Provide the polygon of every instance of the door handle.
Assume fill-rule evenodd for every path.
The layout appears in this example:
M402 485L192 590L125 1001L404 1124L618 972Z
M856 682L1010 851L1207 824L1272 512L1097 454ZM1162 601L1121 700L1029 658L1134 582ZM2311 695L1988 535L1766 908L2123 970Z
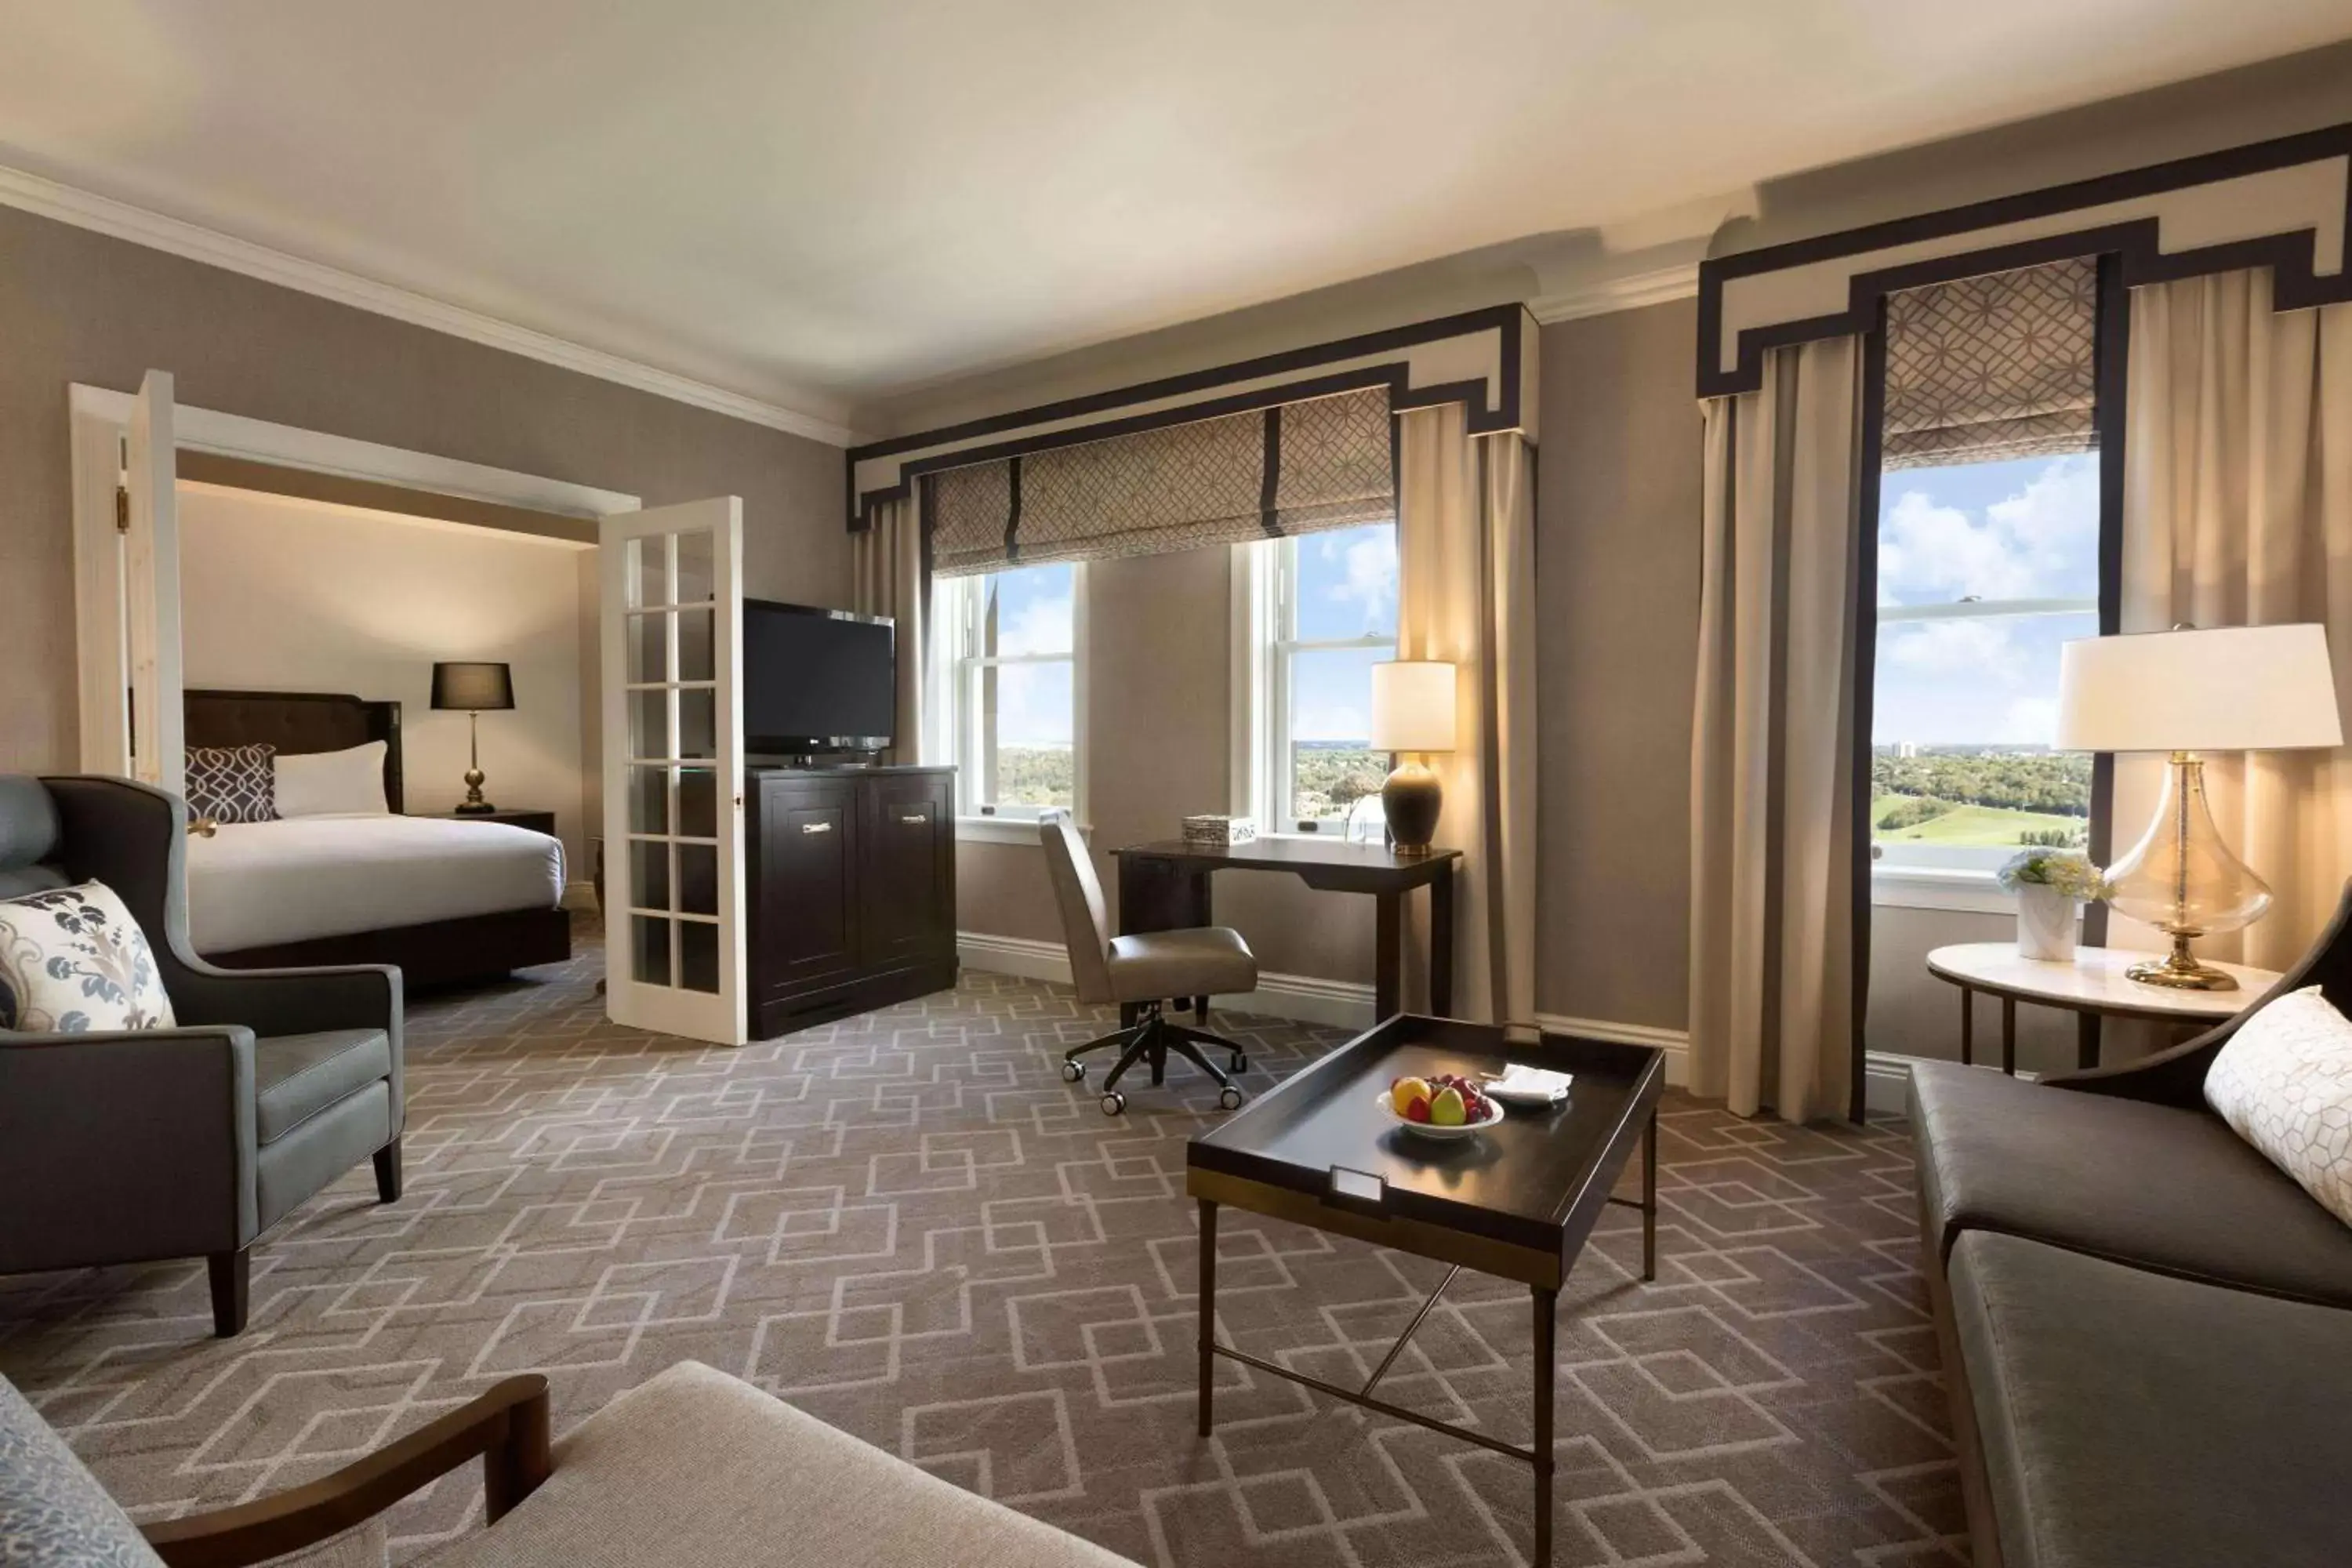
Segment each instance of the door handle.
M801 825L801 831L805 835L814 835L832 832L833 825L830 821L807 822Z
M924 826L929 825L929 819L927 814L902 814L899 820L905 825Z

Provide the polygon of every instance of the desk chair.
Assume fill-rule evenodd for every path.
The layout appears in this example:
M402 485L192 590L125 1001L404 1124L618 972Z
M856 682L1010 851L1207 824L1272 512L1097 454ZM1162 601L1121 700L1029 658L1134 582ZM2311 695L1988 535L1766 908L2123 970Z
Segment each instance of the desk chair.
M1119 1030L1073 1048L1064 1055L1063 1076L1073 1083L1085 1079L1085 1054L1118 1047L1120 1058L1103 1082L1101 1103L1107 1116L1123 1113L1127 1100L1116 1087L1131 1065L1148 1060L1154 1086L1164 1082L1167 1054L1172 1049L1221 1084L1220 1106L1238 1109L1244 1091L1201 1053L1202 1045L1225 1049L1232 1072L1246 1070L1246 1057L1237 1044L1220 1037L1177 1024L1167 1016L1167 999L1250 992L1257 985L1257 963L1239 933L1225 928L1208 927L1110 937L1104 898L1087 850L1066 812L1053 811L1040 817L1040 832L1064 926L1074 979L1081 1002L1117 1003L1126 1021Z

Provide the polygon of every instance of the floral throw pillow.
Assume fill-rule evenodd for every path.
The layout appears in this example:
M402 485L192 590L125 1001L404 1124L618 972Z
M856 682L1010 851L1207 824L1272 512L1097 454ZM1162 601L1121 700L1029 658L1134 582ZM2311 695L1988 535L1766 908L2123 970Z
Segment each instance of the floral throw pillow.
M268 822L278 818L275 802L275 745L260 743L226 747L190 747L186 749L184 786L190 819L228 824Z
M117 894L101 883L92 882L0 901L0 1028L30 1033L77 1033L173 1027L173 1013L144 935Z

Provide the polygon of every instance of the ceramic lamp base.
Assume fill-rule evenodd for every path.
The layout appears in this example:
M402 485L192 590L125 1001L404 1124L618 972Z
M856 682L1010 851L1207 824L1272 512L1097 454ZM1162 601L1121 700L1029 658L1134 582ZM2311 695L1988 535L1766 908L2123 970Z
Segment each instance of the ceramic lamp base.
M1388 776L1381 788L1382 806L1393 851L1402 857L1429 854L1442 809L1444 791L1436 774L1423 763L1409 760L1401 763Z

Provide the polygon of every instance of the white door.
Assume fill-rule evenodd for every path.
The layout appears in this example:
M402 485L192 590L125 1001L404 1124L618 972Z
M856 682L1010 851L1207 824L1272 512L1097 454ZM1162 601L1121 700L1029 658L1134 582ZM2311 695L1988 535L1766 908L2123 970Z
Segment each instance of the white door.
M608 1016L625 1026L731 1045L746 1040L742 712L739 681L741 637L740 500L731 497L604 517L600 525Z
M176 461L173 376L152 370L144 375L127 429L122 542L125 654L129 704L130 770L131 776L177 794L183 791L184 765L179 559L175 496Z

